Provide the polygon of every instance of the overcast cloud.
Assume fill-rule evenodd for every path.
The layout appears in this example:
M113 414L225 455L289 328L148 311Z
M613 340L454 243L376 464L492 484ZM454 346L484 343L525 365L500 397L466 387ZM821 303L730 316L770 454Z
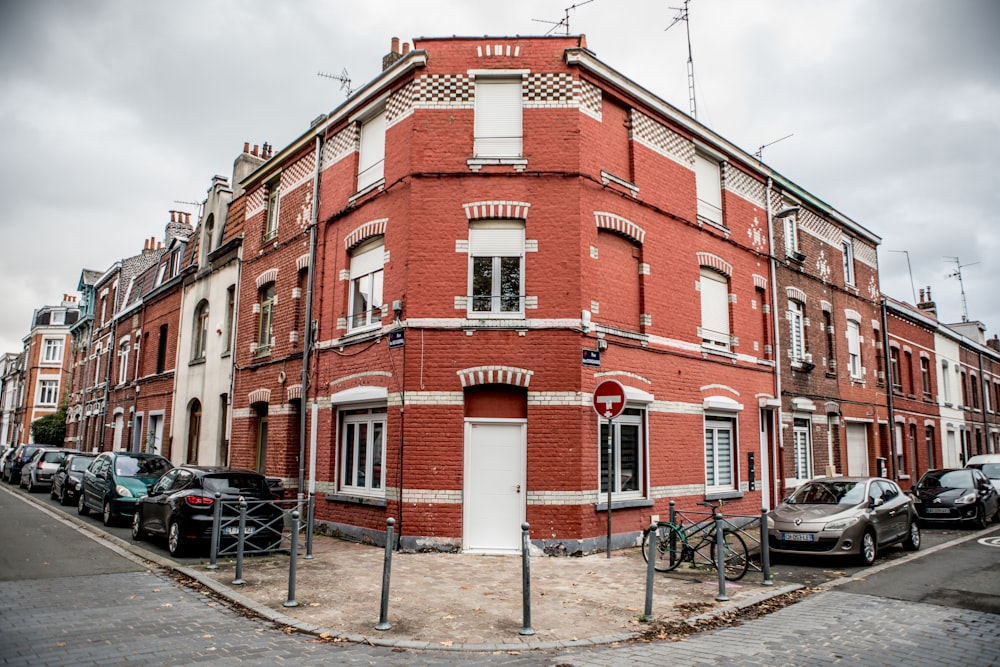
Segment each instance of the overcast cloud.
M500 3L465 0L379 1L172 0L164 3L123 0L10 0L0 3L0 125L2 129L0 282L7 295L0 319L0 352L20 350L34 309L75 292L82 267L103 271L120 258L138 253L147 237L161 238L171 208L197 214L195 203L203 200L213 174L228 176L244 141L281 148L345 98L337 82L316 75L347 70L355 88L377 75L392 37L543 34L570 11L570 32L587 34L588 46L607 64L682 110L688 110L685 26L668 29L682 0L506 0ZM964 316L955 264L944 257L960 257L970 319L983 321L990 337L1000 326L1000 298L995 277L1000 269L1000 168L1000 4L992 0L691 0L690 13L699 120L748 152L786 136L763 150L764 162L884 239L879 254L883 292L913 302L907 255L916 289L931 286L942 321L957 322Z

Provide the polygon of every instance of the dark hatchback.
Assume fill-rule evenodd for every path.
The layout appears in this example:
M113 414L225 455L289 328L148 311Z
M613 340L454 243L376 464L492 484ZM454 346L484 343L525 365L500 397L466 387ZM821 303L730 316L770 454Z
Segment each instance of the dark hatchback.
M50 496L59 501L63 506L76 502L82 481L83 474L96 457L96 455L83 453L74 453L66 456L60 464L55 473L52 480L52 487L50 491Z
M264 476L251 470L215 467L185 465L172 469L150 487L148 495L139 499L133 519L132 537L138 541L149 535L166 537L168 550L173 555L178 555L194 545L203 550L209 545L212 537L216 498L217 493L222 501L233 501L243 497L248 503L245 531L246 539L254 549L266 549L280 544L283 521L281 508L271 502L277 499ZM224 502L222 539L231 543L238 534L239 526L233 519L239 515L235 502Z
M954 522L970 524L978 528L985 527L987 520L991 518L996 522L1000 521L1000 497L991 482L979 469L944 469L930 470L922 476L911 492L919 520L926 522Z

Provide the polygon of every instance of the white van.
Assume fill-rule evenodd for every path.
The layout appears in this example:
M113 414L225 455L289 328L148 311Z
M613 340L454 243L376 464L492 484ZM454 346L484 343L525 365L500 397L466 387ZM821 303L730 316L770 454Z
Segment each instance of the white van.
M981 470L990 480L993 485L1000 491L1000 454L987 454L985 455L977 455L970 458L966 464L966 468L976 468Z

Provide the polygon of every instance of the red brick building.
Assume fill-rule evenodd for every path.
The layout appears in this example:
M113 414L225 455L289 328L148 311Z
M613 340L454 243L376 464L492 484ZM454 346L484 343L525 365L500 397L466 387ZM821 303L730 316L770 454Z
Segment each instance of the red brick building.
M68 350L71 339L69 329L77 320L80 314L76 296L64 295L63 300L58 306L43 306L33 312L30 331L23 339L24 348L21 357L23 376L23 386L20 398L20 410L15 413L15 425L12 438L20 443L35 442L31 433L31 424L41 417L55 413L62 401L66 400L69 392L71 359Z

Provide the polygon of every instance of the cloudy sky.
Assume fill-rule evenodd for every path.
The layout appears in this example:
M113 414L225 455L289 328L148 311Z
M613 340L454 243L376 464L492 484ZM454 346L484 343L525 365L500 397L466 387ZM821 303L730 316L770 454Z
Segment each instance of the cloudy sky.
M3 138L0 183L0 282L7 296L0 318L0 352L19 350L34 309L75 291L82 267L104 271L117 259L140 252L145 238L161 237L171 209L196 213L213 174L228 176L245 141L283 147L345 98L339 84L316 74L347 72L356 88L377 75L392 37L545 34L569 12L570 32L587 34L589 48L604 62L682 110L688 110L687 43L683 23L667 30L683 0L444 0L357 2L337 0L173 0L164 3L121 0L6 0L0 3L0 126ZM699 120L748 152L792 134L763 150L763 161L884 239L879 252L883 292L912 303L914 287L931 286L943 322L960 321L964 313L954 257L961 262L969 319L983 321L991 337L1000 324L1000 78L1000 3L988 0L690 0L690 19Z

